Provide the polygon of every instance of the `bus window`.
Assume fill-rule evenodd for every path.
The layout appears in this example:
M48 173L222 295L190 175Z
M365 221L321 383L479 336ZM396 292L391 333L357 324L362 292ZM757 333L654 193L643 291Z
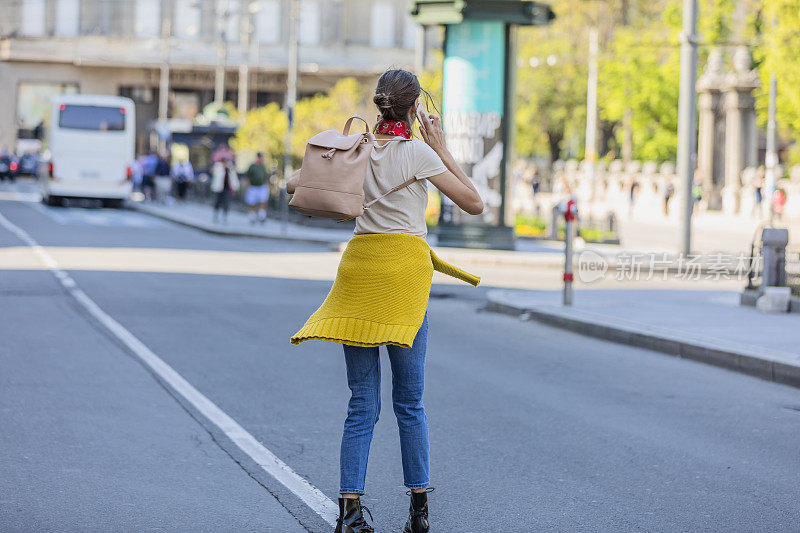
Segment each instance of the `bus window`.
M123 131L125 128L125 109L118 107L112 107L68 104L61 104L59 118L59 127L69 129L108 131Z

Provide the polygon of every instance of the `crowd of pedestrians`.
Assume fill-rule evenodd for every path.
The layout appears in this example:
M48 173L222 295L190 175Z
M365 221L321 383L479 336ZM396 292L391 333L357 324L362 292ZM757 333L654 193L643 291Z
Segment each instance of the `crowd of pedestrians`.
M211 156L212 164L207 171L208 181L204 177L196 175L196 171L187 155L174 157L170 154L151 151L136 158L131 167L131 177L134 189L144 201L166 204L181 203L186 201L192 188L207 183L207 189L200 189L211 192L213 222L227 224L231 201L241 188L244 193L243 198L248 208L250 224L263 223L267 220L267 207L270 195L270 183L274 175L266 166L264 154L258 153L255 159L241 176L237 171L234 154L225 147L221 147Z

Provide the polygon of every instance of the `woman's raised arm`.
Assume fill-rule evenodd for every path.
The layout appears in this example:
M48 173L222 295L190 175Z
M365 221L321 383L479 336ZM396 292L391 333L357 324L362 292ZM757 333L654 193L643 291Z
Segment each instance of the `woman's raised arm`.
M426 143L437 153L448 170L443 173L427 178L441 192L467 213L473 215L481 214L484 209L484 204L477 190L472 183L470 179L464 172L447 149L444 135L439 117L435 115L430 115L431 122L420 121L420 131Z

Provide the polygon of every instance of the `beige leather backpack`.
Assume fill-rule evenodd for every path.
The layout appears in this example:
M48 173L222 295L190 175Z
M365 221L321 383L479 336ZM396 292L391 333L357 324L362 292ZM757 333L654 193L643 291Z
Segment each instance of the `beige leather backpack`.
M368 122L361 116L353 116L348 119L341 133L334 130L327 130L317 134L308 140L301 168L295 172L287 185L287 192L294 195L288 205L300 213L311 216L347 220L361 216L366 209L387 195L408 186L415 181L413 177L365 205L363 187L370 155L376 138L369 131ZM363 121L365 125L365 133L349 135L349 131L354 118Z

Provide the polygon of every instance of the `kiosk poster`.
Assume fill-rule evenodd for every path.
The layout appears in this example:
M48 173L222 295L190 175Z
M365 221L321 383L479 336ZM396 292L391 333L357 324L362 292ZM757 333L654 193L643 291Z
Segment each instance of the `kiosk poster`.
M441 224L473 223L495 225L501 223L499 219L503 191L501 187L501 166L503 162L503 121L506 50L505 24L501 22L465 21L456 25L448 25L446 30L443 90L443 126L449 150L472 180L482 197L486 207L482 215L471 216L457 210L445 197L442 203Z

